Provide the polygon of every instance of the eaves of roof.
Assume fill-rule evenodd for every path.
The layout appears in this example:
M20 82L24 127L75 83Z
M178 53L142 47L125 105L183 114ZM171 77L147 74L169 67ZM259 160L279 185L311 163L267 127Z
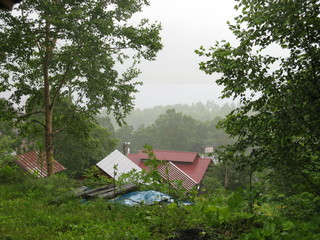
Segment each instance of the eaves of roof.
M47 175L47 166L46 162L45 153L41 153L38 151L32 151L17 156L17 157L15 161L23 170L32 174L34 174L38 177L46 177ZM65 167L58 162L54 160L54 173L56 173L66 169Z

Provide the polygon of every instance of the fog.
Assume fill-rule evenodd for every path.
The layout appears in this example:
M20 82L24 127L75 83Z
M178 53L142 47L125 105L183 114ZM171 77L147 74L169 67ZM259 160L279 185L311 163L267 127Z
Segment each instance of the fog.
M142 73L137 80L143 82L143 86L139 87L140 92L135 95L135 104L136 108L148 108L156 105L183 104L188 104L200 101L205 102L209 100L213 100L220 105L226 101L219 98L222 88L214 84L219 75L213 75L209 76L199 70L199 63L202 59L193 52L201 46L208 48L214 45L215 41L219 41L224 39L232 43L236 43L236 39L228 28L227 21L232 22L237 13L234 9L235 1L229 0L150 0L150 6L144 8L143 12L135 16L136 19L143 17L150 19L152 22L157 21L161 23L163 28L161 35L164 46L163 50L159 53L156 60L152 62L143 61L140 67Z

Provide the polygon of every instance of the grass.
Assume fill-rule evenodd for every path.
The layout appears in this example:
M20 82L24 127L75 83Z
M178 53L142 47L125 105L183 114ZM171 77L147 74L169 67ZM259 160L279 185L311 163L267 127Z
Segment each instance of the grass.
M102 240L134 240L155 239L164 240L199 239L203 240L210 239L222 240L241 239L252 240L267 239L320 239L320 228L317 223L320 219L314 218L304 222L287 219L275 212L277 208L272 204L268 203L256 210L256 214L252 214L245 211L246 202L240 194L235 193L224 196L204 196L193 199L196 204L182 207L176 204L130 207L114 204L101 199L85 202L73 194L73 189L85 184L76 180L55 178L35 179L25 178L14 183L0 184L0 239L7 240L69 239Z
M118 207L116 212L113 205L102 200L83 203L80 199L71 194L71 188L59 185L52 187L52 183L42 183L37 186L29 185L32 181L18 185L0 185L0 194L1 198L0 205L0 233L1 239L149 239L151 232L146 230L145 224L138 218L132 218L135 214L134 209L124 206Z

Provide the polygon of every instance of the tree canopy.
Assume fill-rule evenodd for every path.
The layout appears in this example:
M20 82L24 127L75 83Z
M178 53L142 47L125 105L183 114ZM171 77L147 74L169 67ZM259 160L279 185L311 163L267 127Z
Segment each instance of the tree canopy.
M254 0L247 1L238 0L235 8L242 12L235 19L235 24L229 24L231 30L239 41L239 45L234 47L229 43L225 41L218 43L207 51L203 47L196 51L198 55L206 57L206 61L200 62L200 69L209 74L216 72L223 73L222 77L218 79L217 83L224 86L223 97L239 98L242 106L233 111L219 125L232 136L237 136L236 144L226 147L226 157L243 168L248 167L253 169L270 168L275 172L292 180L291 184L299 181L316 193L320 194L319 186L320 168L319 152L320 128L319 124L320 114L320 51L319 47L320 39L320 2L315 0L296 0L276 1L264 0L260 1ZM286 54L273 53L267 54L272 46L279 46Z
M236 108L235 104L231 103L232 104L226 103L221 106L213 101L207 101L206 103L198 102L190 104L178 104L162 106L155 106L151 108L141 109L135 109L130 112L125 119L125 122L136 129L140 128L142 126L146 127L152 125L161 114L165 114L168 109L174 109L178 112L188 115L197 120L202 121L214 120L217 117L223 117L229 113ZM112 122L117 127L116 120L110 115L109 115ZM106 114L103 110L100 116L105 116Z
M77 112L90 119L103 107L114 113L117 121L121 123L124 117L132 108L132 93L136 91L136 83L132 81L140 73L136 66L141 58L153 60L162 46L159 35L161 27L157 24L151 24L144 18L139 24L130 24L129 21L134 13L141 11L142 6L149 3L145 0L90 1L70 0L50 0L46 1L31 0L21 2L12 13L0 12L0 91L12 94L7 100L8 110L12 110L12 104L19 106L18 112L24 114L18 118L26 123L31 115L40 114L44 115L43 121L36 121L45 128L45 145L49 175L53 174L53 136L62 130L52 125L54 121L62 119L61 115L55 114L54 109L57 102L67 98L70 103L67 108L69 112ZM130 59L132 65L120 75L117 65L125 62ZM75 114L63 115L65 125L74 120L67 117ZM35 106L41 106L35 111L29 111ZM26 98L28 104L24 104Z
M131 126L124 126L120 128L115 132L115 136L120 140L119 142L118 149L122 149L121 144L124 142L131 142L131 147L133 152L138 152L146 144L150 145L155 149L168 150L201 152L203 151L202 147L205 145L213 145L218 146L233 142L222 130L215 128L221 118L215 118L214 120L206 121L199 121L188 115L178 112L174 109L168 109L165 113L160 115L151 126L142 126L136 130Z

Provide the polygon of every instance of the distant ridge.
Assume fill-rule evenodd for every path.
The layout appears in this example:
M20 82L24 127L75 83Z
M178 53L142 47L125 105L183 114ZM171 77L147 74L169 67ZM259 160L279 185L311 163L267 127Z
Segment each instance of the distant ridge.
M188 115L197 120L204 121L212 120L217 117L221 117L221 118L225 116L238 106L232 103L226 103L221 106L217 104L213 101L208 101L205 103L200 102L189 104L178 104L163 106L155 106L151 108L141 109L136 109L132 111L130 115L125 119L127 124L135 129L137 129L142 126L146 127L152 125L155 121L160 115L165 113L169 109L174 109L178 112ZM107 115L106 111L102 111L101 116L109 116L114 127L117 129L118 127L117 123L112 115Z

